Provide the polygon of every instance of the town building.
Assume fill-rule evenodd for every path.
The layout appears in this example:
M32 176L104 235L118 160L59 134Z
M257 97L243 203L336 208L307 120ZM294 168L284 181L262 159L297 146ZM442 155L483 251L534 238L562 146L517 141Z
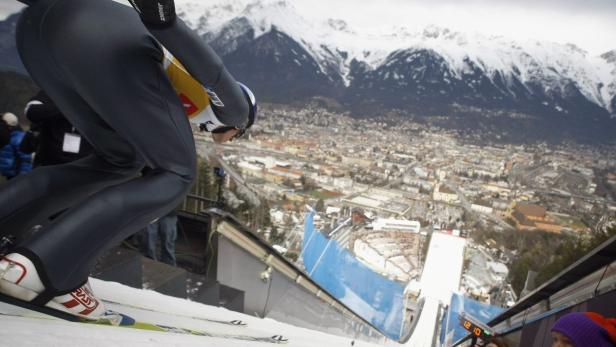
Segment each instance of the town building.
M433 195L433 199L436 201L442 201L448 203L453 203L457 201L458 199L458 195L454 191L447 187L443 185L437 184L435 187Z
M420 223L417 221L398 219L382 218L378 218L372 223L372 227L374 231L395 231L417 233L420 231Z
M512 208L511 217L515 222L518 229L525 230L542 230L559 233L562 231L563 227L555 222L547 213L547 209L539 205L527 203L518 203Z

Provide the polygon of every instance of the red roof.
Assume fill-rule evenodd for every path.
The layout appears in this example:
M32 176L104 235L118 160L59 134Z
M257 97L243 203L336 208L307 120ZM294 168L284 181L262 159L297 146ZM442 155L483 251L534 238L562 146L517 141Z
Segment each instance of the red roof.
M514 209L518 212L526 216L543 217L545 216L547 211L544 207L534 204L517 204Z
M455 194L457 193L446 186L444 186L444 185L439 187L439 192L449 194Z

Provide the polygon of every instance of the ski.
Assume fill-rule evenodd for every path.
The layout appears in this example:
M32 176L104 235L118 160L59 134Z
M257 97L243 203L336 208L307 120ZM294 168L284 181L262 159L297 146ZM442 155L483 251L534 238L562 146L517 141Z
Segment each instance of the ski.
M281 335L274 335L270 337L260 337L248 335L234 334L228 334L214 333L209 331L190 329L172 326L135 321L134 325L125 325L120 327L125 328L129 328L143 330L163 332L199 336L247 341L272 343L281 344L287 343L289 340ZM95 322L83 322L89 324L102 324ZM101 323L104 325L109 325L105 323Z
M135 305L117 302L103 299L102 301L105 303L120 305L127 307L141 310L145 311L161 313L175 316L197 320L200 320L212 323L243 327L247 327L247 323L241 320L221 320L209 318L186 315L174 313L158 311L153 309L143 307Z
M34 305L29 302L23 301L4 294L0 293L0 301L10 305L17 306L29 310L44 314L49 316L68 321L75 322L80 322L82 318L67 313L43 306ZM13 315L9 313L2 312L1 315Z
M142 330L163 332L207 337L228 339L245 341L262 342L281 344L285 344L289 340L281 335L274 335L270 337L262 337L238 334L226 334L216 333L199 329L190 329L166 325L136 321L131 325L122 325L121 328L126 328ZM87 324L110 325L107 320L99 321L89 321L85 320L80 322Z
M207 337L245 341L262 342L278 344L287 344L289 340L281 335L275 335L267 337L236 334L223 334L201 329L190 329L160 324L149 323L135 320L128 316L114 311L109 311L114 314L122 316L121 322L109 319L91 320L86 319L46 307L42 307L7 296L0 293L0 301L10 305L20 307L29 311L42 314L44 315L12 313L0 309L0 316L9 316L27 318L52 320L57 319L68 321L79 324L101 325L106 326L122 328L189 335Z

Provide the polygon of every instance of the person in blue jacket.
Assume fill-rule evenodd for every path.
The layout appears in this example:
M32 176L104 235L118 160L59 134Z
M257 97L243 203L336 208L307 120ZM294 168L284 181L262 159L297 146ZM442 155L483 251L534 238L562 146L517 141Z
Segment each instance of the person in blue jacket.
M32 170L32 159L31 155L20 151L19 147L24 137L25 133L19 126L17 117L11 113L5 113L2 118L9 128L10 132L10 142L0 149L0 173L7 179L11 179L21 174L27 173Z
M67 164L41 167L0 186L0 231L23 237L0 261L0 292L34 305L44 306L88 319L101 319L108 311L88 286L88 275L95 262L105 251L179 205L192 185L196 170L196 149L189 119L199 119L200 128L211 133L214 142L221 143L237 137L253 124L256 112L255 98L248 88L236 81L210 46L175 14L174 0L130 0L134 8L110 0L19 0L29 5L21 15L16 32L17 46L22 62L37 85L44 89L62 112L94 149L91 155ZM199 86L197 98L191 91L181 92L173 83L187 80L177 75L190 75ZM35 232L33 227L62 210L67 210ZM137 175L145 165L153 169L144 176Z

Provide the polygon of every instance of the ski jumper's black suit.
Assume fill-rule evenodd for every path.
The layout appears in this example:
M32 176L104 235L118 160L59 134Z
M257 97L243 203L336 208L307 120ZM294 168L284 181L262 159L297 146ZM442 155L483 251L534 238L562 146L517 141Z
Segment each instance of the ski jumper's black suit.
M69 120L94 147L94 154L72 163L57 166L43 167L0 186L0 231L25 234L34 224L45 224L43 228L26 239L12 251L26 256L34 263L46 289L35 301L41 305L56 295L68 293L84 284L93 264L103 251L139 230L156 218L169 212L180 203L191 184L196 170L196 154L191 128L183 107L162 67L163 55L162 45L176 57L196 80L217 94L224 106L214 108L218 119L226 125L241 127L247 122L249 107L244 94L212 49L178 18L164 23L149 24L132 8L107 0L36 0L23 12L17 30L17 44L21 59L35 82L45 90ZM147 176L136 177L145 164L153 169ZM65 209L69 210L46 225L48 217Z

